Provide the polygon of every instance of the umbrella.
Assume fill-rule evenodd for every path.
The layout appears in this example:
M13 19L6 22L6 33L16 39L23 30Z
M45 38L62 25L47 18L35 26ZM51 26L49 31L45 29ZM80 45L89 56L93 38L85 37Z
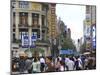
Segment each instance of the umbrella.
M85 52L84 55L90 54L90 52Z

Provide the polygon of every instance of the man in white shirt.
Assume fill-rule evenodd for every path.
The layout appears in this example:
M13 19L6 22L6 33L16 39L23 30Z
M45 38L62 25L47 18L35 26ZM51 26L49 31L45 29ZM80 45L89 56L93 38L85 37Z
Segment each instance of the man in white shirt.
M72 61L71 57L67 63L68 69L69 70L74 70L74 63L75 65L74 61Z
M66 70L68 70L67 62L68 63L69 62L69 58L67 56L65 59Z
M40 59L41 67L40 68L42 69L40 69L42 73L44 71L45 65L45 60L42 56Z

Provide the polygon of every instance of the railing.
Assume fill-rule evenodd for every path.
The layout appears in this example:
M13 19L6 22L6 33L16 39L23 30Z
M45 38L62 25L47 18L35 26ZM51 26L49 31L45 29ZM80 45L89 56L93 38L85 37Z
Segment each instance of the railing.
M35 25L33 23L31 27L36 28L40 28L40 25Z
M13 43L21 43L21 40L15 40L17 39L13 40Z
M43 25L42 26L43 29L48 29L48 27Z
M17 26L22 27L28 27L28 24L20 24Z
M36 45L49 45L50 43L50 41L48 40L38 40L34 43L36 43Z

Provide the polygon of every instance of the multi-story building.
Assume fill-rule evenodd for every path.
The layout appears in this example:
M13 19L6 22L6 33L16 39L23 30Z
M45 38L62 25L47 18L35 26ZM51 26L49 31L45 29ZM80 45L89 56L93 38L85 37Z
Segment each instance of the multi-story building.
M70 38L71 38L71 30L72 29L68 28L67 33L67 37Z
M67 30L67 25L65 25L63 21L62 22L61 18L59 18L57 24L57 28L58 32L57 30L59 36L60 35L61 35L66 38L67 37L67 33L68 29Z
M35 34L37 35L36 47L38 48L42 48L44 51L44 53L42 53L46 56L47 56L51 55L50 48L48 40L48 37L53 36L51 37L55 37L56 32L55 29L55 24L56 26L55 22L56 18L55 17L55 4L41 3L32 2L24 1L16 0L12 0L12 13L11 11L12 17L11 16L12 20L12 26L11 24L12 30L12 41L13 43L20 42L21 42L21 37L23 32L24 33L29 36L31 36ZM49 32L50 36L47 35ZM49 17L52 17L50 18L48 18L48 17L49 14ZM23 49L25 48L20 48ZM50 19L52 20L49 20Z
M49 32L48 37L49 35L49 38L55 39L57 36L57 28L56 27L57 23L57 19L55 11L56 13L56 4L54 3L50 4L49 5L48 18L49 21L48 22L49 31L47 32Z
M92 18L92 23L91 30L92 34L91 32L92 37L91 41L92 39L92 50L94 50L95 52L96 48L96 6L93 6L91 10L92 12L92 16L91 14Z
M92 28L94 26L96 26L96 7L94 6L87 5L86 8L86 19L84 21L84 27L83 25L84 31L84 41L86 44L86 48L87 52L88 50L92 50L93 49L92 46L92 35L93 37Z

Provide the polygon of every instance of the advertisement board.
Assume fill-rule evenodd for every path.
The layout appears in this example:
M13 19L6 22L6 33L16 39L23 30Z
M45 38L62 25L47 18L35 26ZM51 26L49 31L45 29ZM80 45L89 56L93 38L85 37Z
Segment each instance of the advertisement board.
M22 33L22 39L21 37L22 44L22 48L30 48L28 47L34 48L35 47L35 43L34 43L37 39L37 35L35 34L31 36L30 36L26 34Z
M26 34L22 33L22 39L21 37L22 45L23 48L28 48L29 46L29 36Z
M96 26L94 24L92 27L92 46L94 50L96 47Z
M32 3L32 8L31 6L32 10L37 11L41 11L41 6L42 8L41 4L37 3Z

